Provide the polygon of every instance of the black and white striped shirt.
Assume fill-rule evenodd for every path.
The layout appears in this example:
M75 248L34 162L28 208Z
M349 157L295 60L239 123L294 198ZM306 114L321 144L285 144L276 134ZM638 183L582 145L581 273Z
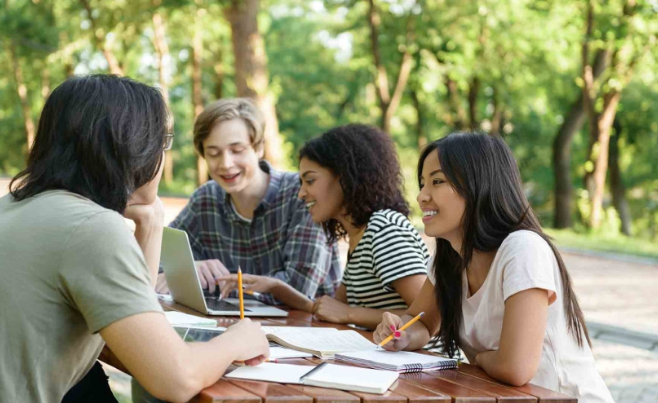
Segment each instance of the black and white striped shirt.
M389 209L373 213L359 242L348 258L342 282L346 288L347 299L350 306L357 306L389 310L396 309L404 309L408 307L404 300L392 285L394 281L412 275L427 274L426 267L429 256L427 248L417 231L403 214Z

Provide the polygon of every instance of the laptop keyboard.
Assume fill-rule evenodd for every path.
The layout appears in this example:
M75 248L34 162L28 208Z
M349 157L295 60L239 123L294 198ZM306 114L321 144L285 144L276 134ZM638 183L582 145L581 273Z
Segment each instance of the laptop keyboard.
M214 298L205 297L205 298L208 309L216 311L240 311L239 306L222 300L218 300ZM249 312L249 310L245 308L245 312Z

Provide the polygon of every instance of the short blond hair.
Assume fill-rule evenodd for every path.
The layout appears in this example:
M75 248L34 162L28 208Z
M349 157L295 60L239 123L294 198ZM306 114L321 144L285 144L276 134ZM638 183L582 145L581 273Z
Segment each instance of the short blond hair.
M203 142L209 135L214 126L221 121L226 121L234 119L242 119L246 124L251 144L256 149L260 148L264 141L264 137L265 121L262 113L250 99L244 98L234 98L232 99L221 99L207 106L199 116L195 120L193 132L193 140L196 151L202 156L204 155Z

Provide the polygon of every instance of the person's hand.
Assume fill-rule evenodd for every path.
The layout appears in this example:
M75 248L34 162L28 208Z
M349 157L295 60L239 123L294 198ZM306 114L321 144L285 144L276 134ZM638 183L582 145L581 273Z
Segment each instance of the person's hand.
M269 342L261 328L260 322L253 322L248 318L246 318L227 328L226 332L221 337L227 336L235 339L234 345L236 354L235 361L242 361L247 365L253 366L261 363L267 359L270 355Z
M137 191L130 196L127 206L123 213L124 217L135 222L136 225L153 224L157 224L164 225L164 205L159 197L150 200L144 199Z
M349 312L351 308L346 304L339 301L329 296L322 296L315 301L312 311L315 316L320 320L335 323L349 323Z
M409 345L410 341L411 341L407 332L398 330L403 324L402 319L398 316L388 312L383 312L382 321L377 327L373 333L373 339L376 344L378 344L392 334L394 336L392 340L382 346L385 349L391 351L398 351L402 350Z
M226 267L217 259L212 259L210 260L196 261L195 263L201 284L202 288L207 289L211 294L214 293L217 285L217 279L223 276L229 275L230 273ZM220 284L220 289L223 289L223 284Z
M157 277L155 288L156 293L161 294L169 294L169 290L168 287L164 273L159 273Z
M243 290L264 293L269 293L277 285L278 279L266 276L246 274L242 273ZM236 290L238 286L237 274L231 274L217 278L217 281L221 282L221 299L228 297L231 291Z

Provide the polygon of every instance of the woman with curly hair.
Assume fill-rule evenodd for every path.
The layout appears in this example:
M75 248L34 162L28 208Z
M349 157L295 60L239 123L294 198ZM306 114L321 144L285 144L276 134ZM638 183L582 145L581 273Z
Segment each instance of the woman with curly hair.
M350 323L369 328L375 328L386 311L399 314L404 313L420 290L426 278L426 265L429 255L425 244L407 218L409 207L403 196L403 180L394 144L388 135L377 128L358 124L336 127L306 143L299 152L301 187L298 196L305 202L314 221L322 224L330 242L343 238L349 241L348 259L342 282L334 297L324 296L313 302L282 282L268 279L256 279L247 275L243 276L244 289L272 293L276 298L292 307L312 312L321 320L337 323Z

